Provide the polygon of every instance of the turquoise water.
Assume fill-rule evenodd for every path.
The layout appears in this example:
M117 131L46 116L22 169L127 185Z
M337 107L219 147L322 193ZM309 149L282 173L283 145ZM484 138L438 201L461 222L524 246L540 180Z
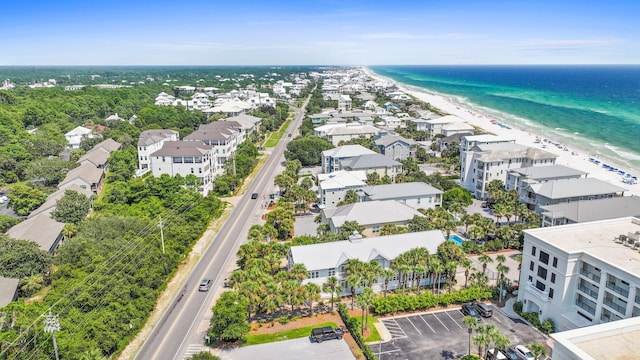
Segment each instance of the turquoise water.
M374 72L418 90L441 94L450 101L524 130L551 138L595 156L603 157L636 169L640 168L640 66L377 66L369 68Z
M465 240L456 234L451 234L448 239L450 241L455 243L459 246L463 246L462 245L464 241Z

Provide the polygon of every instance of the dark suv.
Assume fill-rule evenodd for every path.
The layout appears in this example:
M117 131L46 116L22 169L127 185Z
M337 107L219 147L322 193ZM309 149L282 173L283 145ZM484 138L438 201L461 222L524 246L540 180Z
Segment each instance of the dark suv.
M342 339L344 335L343 329L337 328L333 328L329 326L324 327L314 328L311 332L311 339L316 342L320 343L325 340L338 339Z
M467 304L462 304L461 309L461 313L462 311L463 315L474 316L472 317L480 318L481 316L475 309L471 304L465 303Z
M474 302L473 305L477 312L483 317L487 318L492 316L492 308L488 305L484 303L480 302Z

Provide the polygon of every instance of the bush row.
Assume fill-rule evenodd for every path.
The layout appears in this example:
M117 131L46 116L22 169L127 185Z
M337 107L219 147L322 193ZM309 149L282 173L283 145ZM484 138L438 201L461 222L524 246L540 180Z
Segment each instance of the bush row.
M522 302L517 301L513 306L513 310L517 313L524 319L532 325L537 328L543 333L547 335L551 333L555 332L555 326L554 321L548 318L540 321L538 312L523 312L523 306Z
M410 311L421 310L438 306L446 306L457 303L460 303L491 298L491 289L474 286L450 292L445 294L437 295L427 291L420 294L397 293L383 297L378 297L374 298L371 309L375 314L380 315L405 311Z
M368 360L377 360L372 350L365 344L364 339L361 334L361 325L359 321L355 318L350 316L346 307L344 304L340 303L338 306L338 312L340 315L348 330L362 351L364 356Z

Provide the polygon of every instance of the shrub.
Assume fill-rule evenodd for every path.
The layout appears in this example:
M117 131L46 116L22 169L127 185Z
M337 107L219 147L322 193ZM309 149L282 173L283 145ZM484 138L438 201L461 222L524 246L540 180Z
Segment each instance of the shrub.
M459 359L461 360L481 360L481 358L477 355L474 354L470 355L464 355L464 356Z
M520 301L516 301L513 305L513 309L516 313L520 315L522 313L523 309L523 303Z
M555 326L554 321L548 318L544 320L543 320L540 326L540 330L545 334L547 335L551 333L555 332Z
M376 358L373 352L365 343L363 338L361 334L361 325L359 321L355 318L350 316L347 309L345 305L339 302L338 307L338 312L349 331L351 335L358 345L364 356L368 360L375 360Z
M532 325L537 328L540 328L540 323L539 316L537 312L522 312L521 315L524 319Z

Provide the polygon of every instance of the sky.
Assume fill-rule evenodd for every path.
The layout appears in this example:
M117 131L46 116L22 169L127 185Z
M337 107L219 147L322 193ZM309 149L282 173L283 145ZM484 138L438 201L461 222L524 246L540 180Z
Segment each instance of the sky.
M296 0L264 1L181 0L117 0L103 1L49 0L15 1L5 0L0 25L0 65L406 65L505 64L640 64L640 0L513 0L509 1L475 0L368 1Z

